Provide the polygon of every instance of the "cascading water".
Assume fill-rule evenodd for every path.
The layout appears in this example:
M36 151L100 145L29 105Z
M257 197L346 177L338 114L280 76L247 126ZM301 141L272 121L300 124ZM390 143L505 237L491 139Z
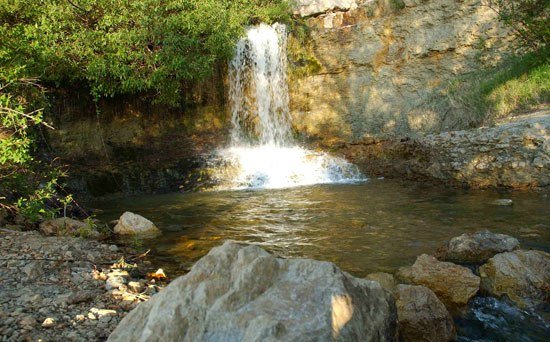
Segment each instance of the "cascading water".
M269 25L262 24L248 29L246 36L238 42L236 54L230 65L230 97L232 109L232 121L231 146L219 152L225 167L216 169L214 177L220 182L219 188L230 189L255 188L281 188L322 183L344 183L364 180L357 167L342 159L331 156L325 153L308 150L296 145L292 137L288 89L286 73L287 64L286 53L287 28L280 24Z

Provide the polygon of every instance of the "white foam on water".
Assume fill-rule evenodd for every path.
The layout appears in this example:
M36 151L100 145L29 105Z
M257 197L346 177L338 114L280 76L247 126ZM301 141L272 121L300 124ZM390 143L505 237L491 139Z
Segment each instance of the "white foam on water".
M236 171L229 187L234 189L255 188L261 188L274 189L317 184L336 183L349 183L364 180L364 178L355 166L341 158L333 157L325 153L308 150L297 146L291 147L283 147L275 145L262 145L253 147L231 147L223 151L224 158L234 165Z

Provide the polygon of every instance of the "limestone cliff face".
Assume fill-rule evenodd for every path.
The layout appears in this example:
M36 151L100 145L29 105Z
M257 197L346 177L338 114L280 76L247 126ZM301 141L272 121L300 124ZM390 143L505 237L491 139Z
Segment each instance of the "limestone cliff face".
M417 133L432 133L466 127L457 127L448 108L438 107L442 90L454 79L464 74L499 61L513 38L508 30L497 21L496 14L479 0L375 0L371 1L355 1L313 17L305 18L313 43L313 54L321 66L320 70L306 77L291 78L291 108L296 130L330 145L336 142L355 142L367 136L387 136Z
M392 140L365 139L362 143L346 144L340 147L340 151L370 174L421 180L433 180L451 184L477 188L502 187L518 189L547 188L550 184L550 111L543 111L533 114L514 118L491 127L462 131L445 132L412 139Z
M99 102L97 110L89 96L72 93L68 94L54 94L53 105L48 114L56 129L52 131L47 131L47 152L58 157L63 165L67 165L69 178L69 191L97 196L120 192L130 193L137 192L167 192L198 185L206 156L219 146L225 144L230 124L223 98L207 98L203 103L184 109L176 109L160 105L154 105L150 101L136 97L119 97Z

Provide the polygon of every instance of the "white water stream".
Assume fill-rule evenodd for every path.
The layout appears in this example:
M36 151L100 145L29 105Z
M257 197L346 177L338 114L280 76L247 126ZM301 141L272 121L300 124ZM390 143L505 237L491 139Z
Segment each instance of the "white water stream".
M287 37L286 26L279 24L269 25L261 24L248 29L246 36L238 42L236 54L229 67L230 95L232 113L232 122L231 143L229 147L220 151L225 167L217 171L217 177L220 181L221 188L230 189L255 188L282 188L323 183L344 183L355 182L365 179L356 167L343 159L331 156L325 153L312 151L296 145L292 136L288 89L286 72L287 66Z

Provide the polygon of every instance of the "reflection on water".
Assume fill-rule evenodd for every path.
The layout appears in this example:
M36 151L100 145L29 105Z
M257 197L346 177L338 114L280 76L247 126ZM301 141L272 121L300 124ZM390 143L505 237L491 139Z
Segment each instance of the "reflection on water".
M524 247L550 250L550 199L546 194L528 193L500 194L494 191L470 191L436 188L415 184L404 185L393 181L373 180L362 184L326 185L270 190L228 191L148 196L106 201L92 204L105 210L99 219L114 220L124 211L133 211L150 219L164 231L162 237L144 242L145 247L152 248L155 256L164 267L172 268L195 261L226 239L240 240L258 244L282 257L303 257L332 261L345 270L357 276L362 276L375 271L393 272L398 267L409 264L421 253L432 253L445 241L451 237L484 229L509 234L520 239ZM514 200L514 206L497 206L490 203L497 198L510 198Z

